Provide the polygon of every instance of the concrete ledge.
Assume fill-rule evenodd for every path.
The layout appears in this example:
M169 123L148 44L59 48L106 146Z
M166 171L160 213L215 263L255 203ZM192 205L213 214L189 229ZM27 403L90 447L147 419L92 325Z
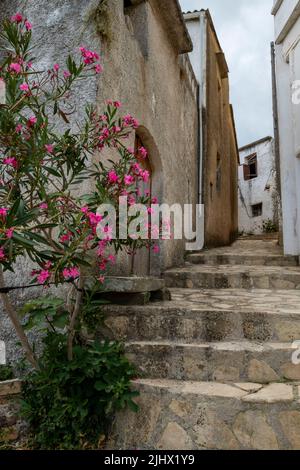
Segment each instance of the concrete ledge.
M104 282L103 287L104 292L124 293L128 293L132 294L148 292L154 292L163 289L165 286L165 281L162 279L151 278L145 277L107 277Z
M11 380L0 382L0 396L5 396L16 395L21 393L21 381L18 379L13 379L15 380Z

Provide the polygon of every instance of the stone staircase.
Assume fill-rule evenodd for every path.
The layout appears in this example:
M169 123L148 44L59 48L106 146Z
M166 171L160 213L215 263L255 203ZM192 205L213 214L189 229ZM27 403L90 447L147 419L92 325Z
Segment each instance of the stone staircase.
M293 340L300 340L300 270L297 258L282 256L275 240L238 240L232 247L212 250L188 255L186 265L182 268L169 270L164 275L173 296L170 302L157 302L142 306L107 306L106 325L115 338L125 341L128 356L138 367L142 377L134 383L142 394L137 400L141 409L138 414L128 411L117 414L112 435L108 447L115 449L161 449L165 450L216 449L300 449L300 365L292 364Z

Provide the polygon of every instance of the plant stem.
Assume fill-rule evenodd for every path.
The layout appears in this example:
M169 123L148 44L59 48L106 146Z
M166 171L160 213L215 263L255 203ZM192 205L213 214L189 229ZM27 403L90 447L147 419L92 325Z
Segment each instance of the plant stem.
M69 328L68 341L67 349L68 359L70 361L72 361L73 357L73 343L75 335L75 330L77 318L80 312L82 298L83 290L83 277L84 276L80 275L79 282L79 290L77 290L75 305L71 316Z
M7 314L12 322L26 355L28 360L34 368L38 369L38 365L32 349L22 326L19 320L17 313L14 308L7 294L5 293L0 293L1 298ZM5 285L2 266L0 266L0 288L5 288Z

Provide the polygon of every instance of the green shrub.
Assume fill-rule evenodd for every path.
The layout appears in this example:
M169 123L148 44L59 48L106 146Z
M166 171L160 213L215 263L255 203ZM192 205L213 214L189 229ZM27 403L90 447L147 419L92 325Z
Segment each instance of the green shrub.
M278 227L277 226L272 220L268 219L269 220L265 220L262 225L263 231L265 233L276 233L278 231Z
M139 393L131 390L129 381L136 375L135 371L123 354L122 346L116 342L95 342L88 345L75 345L73 360L68 362L66 351L67 347L65 336L49 332L44 341L45 345L43 353L39 363L40 369L30 373L25 380L23 387L22 414L29 424L31 431L31 447L38 449L73 449L98 448L109 428L110 422L115 411L124 408L128 405L134 412L139 409L132 399Z
M0 381L3 381L10 380L14 378L14 375L12 367L9 365L0 365Z

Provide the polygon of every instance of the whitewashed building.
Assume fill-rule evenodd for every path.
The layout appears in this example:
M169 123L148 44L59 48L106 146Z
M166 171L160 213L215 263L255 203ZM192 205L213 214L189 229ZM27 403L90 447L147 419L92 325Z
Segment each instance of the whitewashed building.
M272 12L275 19L275 31L276 81L274 85L275 113L275 123L278 128L278 143L280 155L281 190L282 206L283 238L285 254L300 255L300 0L275 0Z
M240 149L239 184L239 233L258 235L267 232L277 231L278 225L278 194L276 180L276 169L274 149L274 142L272 137L266 137L255 142L248 144Z

